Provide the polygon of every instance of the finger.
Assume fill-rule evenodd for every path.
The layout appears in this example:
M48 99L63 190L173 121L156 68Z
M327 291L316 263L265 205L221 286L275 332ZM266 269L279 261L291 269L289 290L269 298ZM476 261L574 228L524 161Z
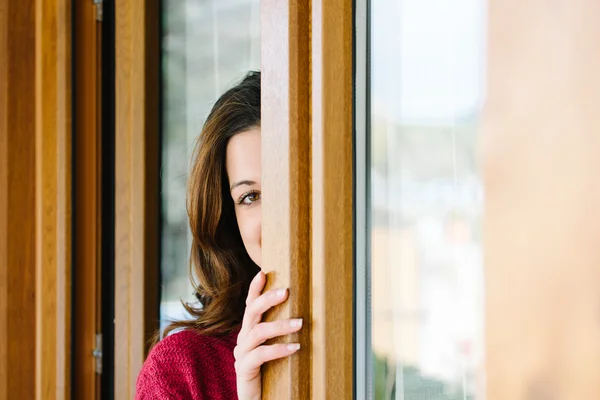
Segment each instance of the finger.
M246 305L253 301L260 296L262 291L264 288L266 281L264 271L263 273L261 269L253 279L249 287L248 295L246 301Z
M262 269L253 279L250 284L248 294L246 300L246 305L251 303L260 296L263 289L266 283L266 277ZM251 326L246 326L248 322L244 314L244 317L240 331L238 335L238 342L243 339L248 330L252 328Z
M240 364L241 372L245 370L252 370L259 367L263 364L270 361L283 358L291 355L297 352L300 348L300 343L291 343L289 344L277 344L260 346L250 352Z
M242 325L242 329L246 329L245 332L246 333L262 320L262 315L271 308L276 305L280 304L286 300L288 296L288 289L277 289L268 291L261 295L248 305L244 314Z
M288 319L284 320L280 320L271 322L265 322L255 325L247 334L244 340L239 345L237 350L240 354L245 352L249 352L264 343L268 340L277 337L290 334L298 331L302 328L303 320L301 319Z

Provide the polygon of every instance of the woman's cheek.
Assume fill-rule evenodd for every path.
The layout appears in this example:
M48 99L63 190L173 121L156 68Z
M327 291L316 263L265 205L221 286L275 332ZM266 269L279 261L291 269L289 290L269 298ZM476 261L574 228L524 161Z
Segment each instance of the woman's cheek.
M262 239L261 214L260 205L247 210L242 211L238 216L238 220L240 231L246 250L250 256L257 265L260 265L261 257L261 245Z
M261 249L262 235L262 229L261 208L259 203L252 212L252 216L251 221L249 225L249 235L251 244L250 246L252 250L250 255L253 260L256 264L260 266L261 262L261 258L262 253Z

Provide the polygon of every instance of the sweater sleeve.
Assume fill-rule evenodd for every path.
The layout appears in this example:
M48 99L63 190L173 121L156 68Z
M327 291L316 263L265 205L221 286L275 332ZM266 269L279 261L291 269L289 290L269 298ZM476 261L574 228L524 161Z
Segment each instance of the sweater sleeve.
M197 357L192 350L193 346L189 346L184 335L176 333L162 340L152 349L141 370L137 380L136 391L136 400L164 399L169 400L205 400L201 390L201 384L198 380Z

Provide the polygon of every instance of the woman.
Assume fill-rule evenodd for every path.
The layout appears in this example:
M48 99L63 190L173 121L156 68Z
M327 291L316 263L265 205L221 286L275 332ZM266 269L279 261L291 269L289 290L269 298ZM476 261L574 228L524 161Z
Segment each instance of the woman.
M202 308L186 307L193 320L172 323L164 333L165 338L152 349L138 377L136 399L261 399L261 364L294 354L300 347L298 343L267 345L263 344L269 339L297 332L302 326L302 319L268 322L261 322L263 313L288 299L288 291L284 288L261 294L267 278L261 271L261 157L260 122L260 72L250 72L241 83L228 91L216 102L206 121L197 144L188 184L187 205L192 235L191 267L198 282L194 289Z

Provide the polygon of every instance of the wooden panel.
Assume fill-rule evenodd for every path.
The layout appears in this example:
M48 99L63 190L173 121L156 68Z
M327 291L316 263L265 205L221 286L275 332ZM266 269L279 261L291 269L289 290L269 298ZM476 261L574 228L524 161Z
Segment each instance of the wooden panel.
M353 394L353 178L352 68L353 64L352 43L353 28L352 15L353 2L349 0L314 0L312 4L312 299L312 363L312 399L351 399Z
M35 50L36 60L36 101L35 168L24 164L35 171L36 207L36 300L35 304L36 322L36 358L35 385L30 381L22 384L35 388L36 399L70 399L71 374L71 290L71 7L70 0L36 0ZM24 304L27 308L23 313L32 313L32 307ZM32 376L34 371L29 371L28 381ZM26 398L17 396L10 398Z
M600 187L598 183L600 136L600 120L597 113L600 107L600 53L597 46L600 33L600 3L589 0L546 2L531 0L492 0L490 7L488 101L485 115L484 146L486 201L485 231L486 281L487 399L600 399L600 253L597 248L600 235Z
M265 0L261 5L262 109L261 133L262 149L263 190L273 195L263 197L262 228L263 270L268 273L267 288L290 288L290 295L287 302L266 316L266 320L301 317L306 321L303 330L299 335L293 335L288 339L301 344L301 350L290 358L269 363L263 369L263 399L307 399L310 395L310 358L309 335L310 325L310 193L309 74L309 1L295 1Z
M96 10L92 1L76 2L74 9L75 17L74 57L75 55L74 72L75 85L74 92L75 133L74 206L75 215L74 236L74 296L76 300L73 304L74 323L73 362L73 394L76 399L97 399L100 386L100 378L96 371L96 364L92 353L96 345L95 336L101 329L98 320L100 316L99 287L99 273L101 266L101 213L101 169L100 90L100 58L99 51L100 25L96 20Z
M123 0L116 3L116 138L115 248L115 395L118 400L134 398L136 378L147 353L149 340L158 328L159 222L160 218L159 201L159 68L160 64L159 53L160 46L158 2L148 2L141 0Z
M0 0L0 302L0 399L35 399L35 385L32 380L35 370L36 321L35 314L35 247L36 243L35 206L35 143L36 139L35 122L35 14L34 1Z

